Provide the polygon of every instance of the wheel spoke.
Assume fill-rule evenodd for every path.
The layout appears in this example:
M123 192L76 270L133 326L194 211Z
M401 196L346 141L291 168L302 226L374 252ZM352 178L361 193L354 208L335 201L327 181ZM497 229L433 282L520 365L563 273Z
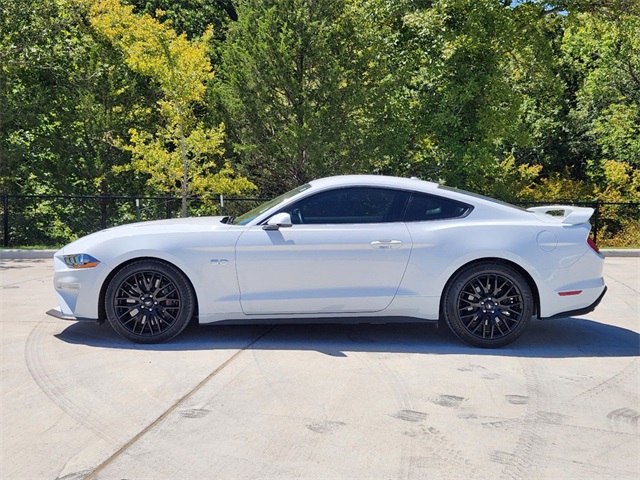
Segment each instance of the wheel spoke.
M161 276L158 276L157 280L154 282L152 290L153 290L152 294L157 297L163 290L167 288L167 284L172 286L174 285L170 284L166 278Z
M133 321L136 322L138 317L137 313L133 315L129 315L129 317L127 318L124 317L130 312L125 312L125 313L121 315L118 319L123 325L127 324Z
M173 294L177 292L178 291L174 288L173 288L167 292L163 291L167 289L165 287L164 289L160 291L163 293L163 296L156 296L157 301L164 301L170 299L174 299Z
M138 287L137 282L132 283L128 281L125 281L120 289L128 294L133 296L142 294L142 290Z
M138 307L138 305L130 305L132 306L126 305L128 306L122 306L118 307L118 312L123 312L118 316L122 317L126 315L132 316L136 316L139 312Z

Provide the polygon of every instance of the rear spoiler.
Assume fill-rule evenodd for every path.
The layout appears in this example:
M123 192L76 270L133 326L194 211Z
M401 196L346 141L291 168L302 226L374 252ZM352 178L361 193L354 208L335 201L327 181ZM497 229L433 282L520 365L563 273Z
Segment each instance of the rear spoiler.
M564 224L576 225L586 223L590 219L594 212L594 209L589 207L563 206L559 205L555 205L551 206L545 206L528 208L527 210L534 213L547 214L550 212L555 212L562 211L562 216L551 216Z

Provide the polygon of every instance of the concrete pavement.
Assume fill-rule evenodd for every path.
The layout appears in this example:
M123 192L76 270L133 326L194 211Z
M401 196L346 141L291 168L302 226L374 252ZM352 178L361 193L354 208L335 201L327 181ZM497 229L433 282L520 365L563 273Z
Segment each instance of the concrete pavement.
M65 322L43 314L55 304L50 259L0 260L0 338L1 344L0 475L1 479L124 478L132 479L285 478L637 478L640 474L640 393L639 388L640 318L640 258L607 258L605 271L609 292L597 310L584 317L532 323L519 342L500 350L481 350L465 346L444 329L414 324L392 325L239 327L223 326L192 327L168 344L145 346L129 344L105 325Z

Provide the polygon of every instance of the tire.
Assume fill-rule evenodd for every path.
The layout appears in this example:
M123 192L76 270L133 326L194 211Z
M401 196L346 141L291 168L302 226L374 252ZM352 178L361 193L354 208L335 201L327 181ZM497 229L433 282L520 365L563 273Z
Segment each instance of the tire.
M195 296L188 280L182 272L172 265L156 260L140 260L127 265L117 272L108 285L105 297L105 308L107 319L114 330L126 339L138 343L159 343L170 339L180 334L189 323L195 311Z
M483 348L495 348L504 346L514 341L522 335L530 321L533 314L534 299L530 286L521 274L510 266L495 262L488 262L470 266L457 273L451 280L445 290L443 300L443 315L446 322L455 335L471 345Z

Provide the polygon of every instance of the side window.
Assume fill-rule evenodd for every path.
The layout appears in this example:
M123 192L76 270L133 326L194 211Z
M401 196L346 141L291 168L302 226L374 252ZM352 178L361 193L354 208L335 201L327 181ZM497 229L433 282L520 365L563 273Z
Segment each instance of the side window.
M409 202L404 218L405 222L410 222L436 220L449 219L463 217L471 211L473 207L469 205L453 200L437 196L422 194L413 194Z
M403 210L409 197L408 193L394 190L368 187L351 187L337 189L319 193L296 203L285 210L290 214L294 224L334 224L357 223L375 223L401 221Z

